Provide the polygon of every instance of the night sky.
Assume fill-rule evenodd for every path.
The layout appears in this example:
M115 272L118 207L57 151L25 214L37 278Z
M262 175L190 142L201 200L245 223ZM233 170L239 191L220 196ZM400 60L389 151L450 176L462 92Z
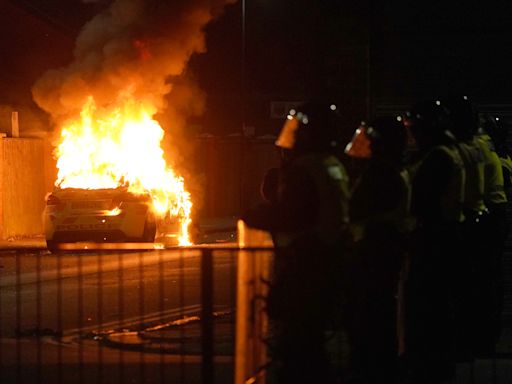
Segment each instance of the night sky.
M257 133L275 133L281 121L270 118L270 101L293 101L319 97L335 101L341 106L347 118L347 125L354 124L368 114L404 106L415 100L452 94L466 94L482 105L511 105L512 34L511 30L512 2L452 1L362 1L357 3L328 0L319 1L291 0L245 0L245 40L243 40L241 2L227 7L223 15L206 28L208 53L193 56L188 69L194 73L207 96L207 108L202 118L215 133L227 133L239 130L243 122L256 127ZM0 104L16 105L30 104L30 86L48 68L64 65L69 61L74 40L84 22L105 7L110 1L84 3L79 0L0 0L0 23L2 60L0 66ZM511 107L501 107L511 112ZM242 48L245 41L245 56Z

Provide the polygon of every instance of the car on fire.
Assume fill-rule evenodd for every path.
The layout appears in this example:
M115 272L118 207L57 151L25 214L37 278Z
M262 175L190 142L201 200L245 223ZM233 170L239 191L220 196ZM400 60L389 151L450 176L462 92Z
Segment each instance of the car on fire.
M157 220L152 208L152 200L149 193L138 194L131 192L126 188L106 189L97 189L55 188L46 198L46 206L44 212L44 224L47 246L50 251L57 251L59 243L82 242L88 241L95 242L154 242L157 229Z

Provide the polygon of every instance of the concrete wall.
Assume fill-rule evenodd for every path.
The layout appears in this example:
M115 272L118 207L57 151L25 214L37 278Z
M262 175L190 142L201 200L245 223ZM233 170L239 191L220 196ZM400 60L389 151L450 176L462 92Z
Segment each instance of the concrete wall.
M43 234L42 217L45 202L44 200L48 186L46 179L45 165L49 162L45 160L45 141L38 139L16 138L2 138L0 144L0 235L3 240L12 237L30 236Z

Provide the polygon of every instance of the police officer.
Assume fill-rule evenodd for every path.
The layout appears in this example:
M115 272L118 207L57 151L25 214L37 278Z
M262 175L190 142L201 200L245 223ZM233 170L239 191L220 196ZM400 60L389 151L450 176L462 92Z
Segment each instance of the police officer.
M480 134L488 134L492 142L494 149L500 160L502 168L505 194L509 203L512 199L512 165L511 152L507 142L508 131L506 126L504 125L499 117L488 114L482 114L479 119L480 125Z
M280 168L275 202L246 212L242 219L249 225L272 232L275 248L274 278L271 284L267 302L268 311L272 326L272 334L270 340L270 353L278 382L308 383L329 382L329 363L325 349L325 332L333 318L338 299L339 265L348 222L348 204L349 200L348 177L344 167L334 153L339 145L339 116L335 105L324 103L308 103L290 112L275 144L283 150L283 162Z
M465 167L466 173L465 193L463 205L466 221L471 223L480 221L479 217L487 213L487 208L484 201L484 155L480 146L475 137L478 129L478 119L476 110L470 100L465 96L445 100L443 103L448 109L450 129L457 140L457 146Z
M456 147L456 139L450 131L447 111L440 101L417 103L407 114L407 123L419 149L419 161L409 167L412 172L412 187L411 210L417 221L413 248L411 252L409 277L406 286L406 351L413 380L417 382L439 382L453 377L455 368L454 357L454 310L454 282L457 278L456 258L454 256L458 251L460 226L464 219L463 211L465 172L462 160Z
M480 126L476 137L484 155L484 199L490 211L487 224L487 231L480 236L486 247L486 252L482 258L478 259L475 268L479 273L474 282L475 289L478 294L475 301L475 307L479 309L475 320L478 331L475 335L476 353L481 356L489 356L494 354L495 345L501 333L501 315L503 307L503 291L502 258L504 243L508 233L506 218L507 197L505 187L504 168L498 154L496 153L494 144L488 132L496 133L499 128L494 126L492 120L485 121Z
M400 116L376 118L369 126L363 125L358 129L352 141L346 148L346 153L350 156L361 158L369 158L366 168L357 180L353 189L350 207L350 216L355 239L354 256L349 268L350 274L347 297L346 326L351 355L351 374L363 383L391 383L397 379L397 362L398 354L397 331L397 295L399 276L404 259L407 236L411 228L411 222L409 214L410 192L409 178L403 163L406 140L406 132Z
M474 334L480 331L474 321L481 309L475 306L475 300L479 294L475 281L481 272L478 266L480 258L488 256L488 243L483 237L488 231L488 216L489 212L484 201L484 153L475 136L478 128L478 119L476 109L466 95L447 99L443 103L448 109L451 130L454 134L458 142L457 147L463 161L466 173L463 207L465 220L461 227L461 240L459 251L453 256L457 258L457 267L458 273L457 282L454 286L455 290L454 305L455 312L457 357L463 360L471 360L474 356Z

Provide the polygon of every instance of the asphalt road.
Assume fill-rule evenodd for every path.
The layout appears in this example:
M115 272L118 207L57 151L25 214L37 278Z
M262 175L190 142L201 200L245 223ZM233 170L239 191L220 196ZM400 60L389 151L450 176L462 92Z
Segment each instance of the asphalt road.
M174 348L177 353L159 353L158 347L151 352L138 348L138 341L128 337L120 343L104 343L112 331L116 336L126 331L139 331L184 318L191 318L199 313L200 297L200 250L194 248L145 250L86 250L81 246L81 251L69 250L54 256L36 245L31 251L20 248L0 251L0 383L189 383L201 383L201 359L186 346L197 339L198 328L193 326L181 333L182 345ZM477 360L474 365L458 364L456 383L512 383L512 335L510 328L512 290L507 284L505 316L506 329L497 349L498 359ZM214 303L221 310L228 310L234 307L235 294L236 258L235 253L226 249L217 250L212 246L214 258ZM215 382L223 383L233 382L233 357L221 354L215 357ZM506 281L511 282L512 243L508 243L505 259ZM220 331L234 336L234 325L221 324ZM221 245L229 245L223 236Z
M44 250L25 251L21 250L0 251L0 382L105 382L160 382L166 374L181 382L195 382L198 378L198 358L185 352L174 356L130 351L130 344L123 348L107 346L101 341L111 332L136 331L199 315L200 305L201 249L183 248L168 250L126 250L76 251L70 250L57 254L51 254ZM236 291L236 253L227 249L213 248L213 266L214 306L221 311L229 311L234 307ZM217 375L232 363L230 359L219 357ZM106 376L105 367L116 368ZM230 375L230 369L225 369L225 374Z

